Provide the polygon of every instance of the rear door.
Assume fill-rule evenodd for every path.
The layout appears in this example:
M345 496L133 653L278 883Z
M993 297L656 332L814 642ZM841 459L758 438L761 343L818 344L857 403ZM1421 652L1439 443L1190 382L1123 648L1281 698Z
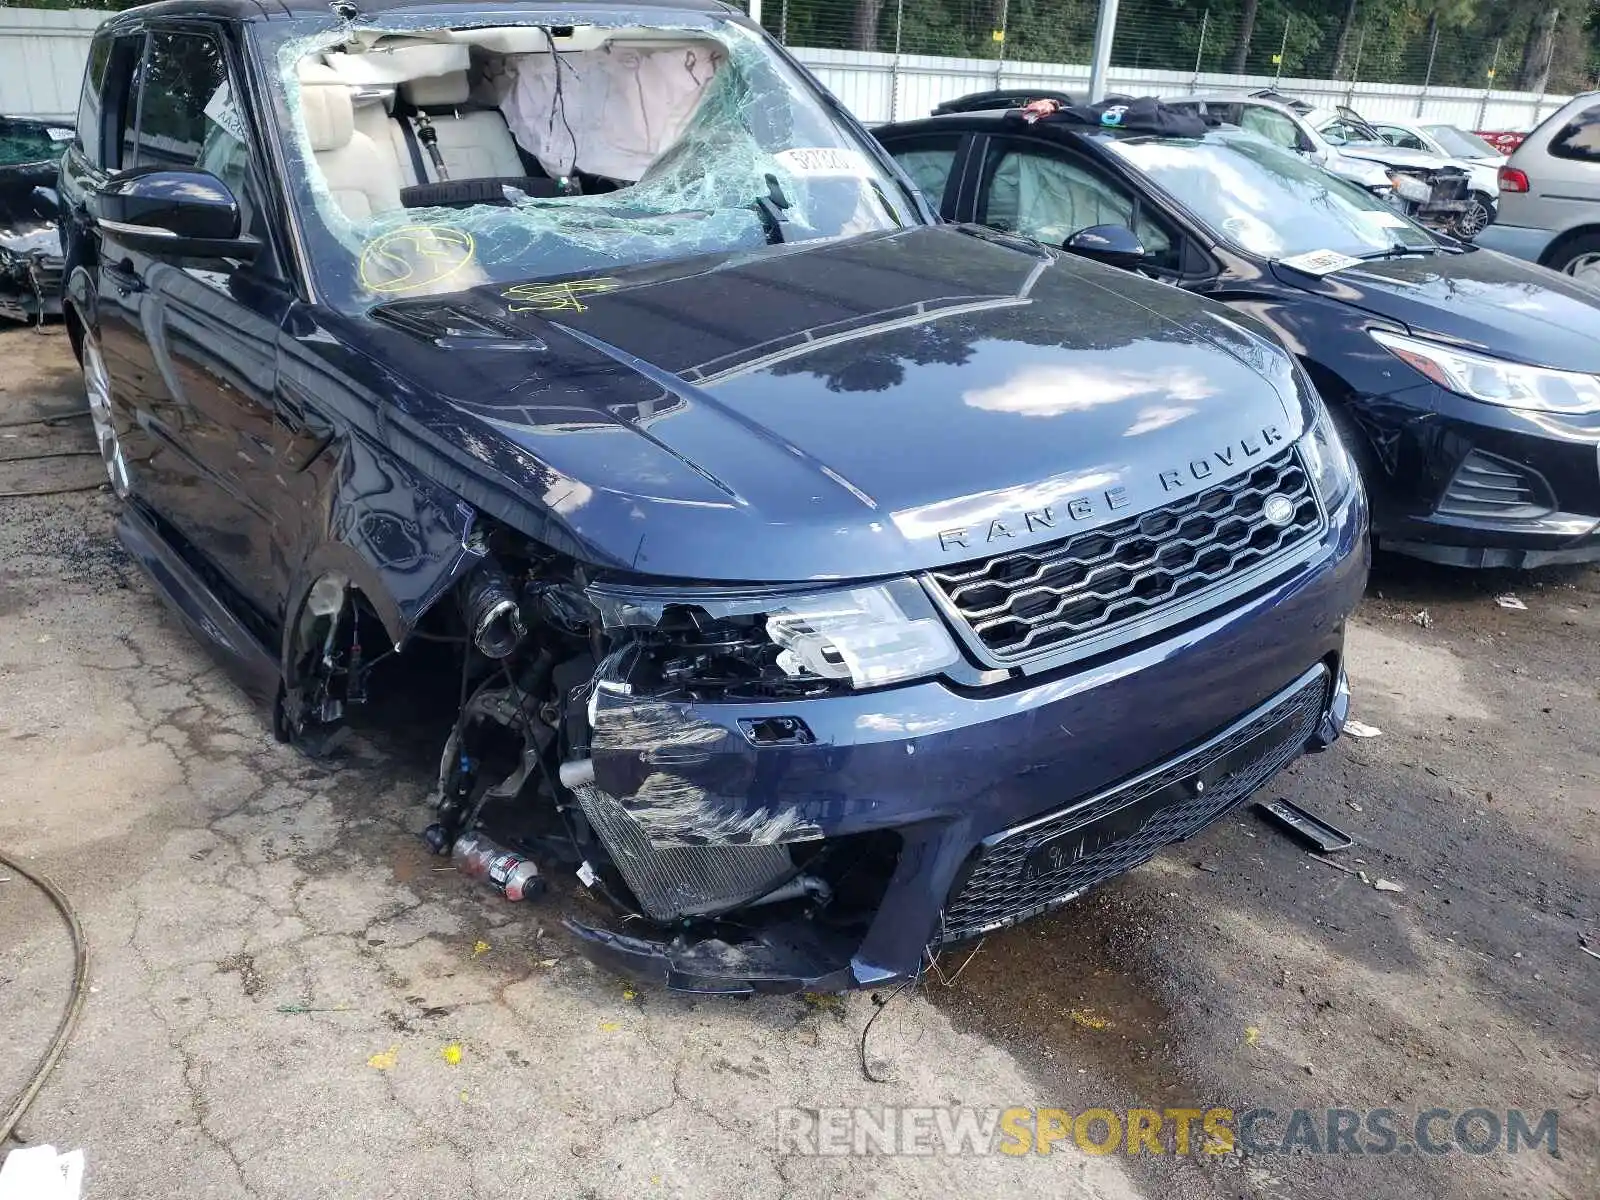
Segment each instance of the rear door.
M225 26L210 23L153 23L127 89L122 138L113 149L118 169L155 166L205 170L223 180L239 200L245 230L260 238L264 247L254 260L193 259L142 252L121 242L115 229L100 224L99 284L101 324L114 399L133 416L128 451L134 462L135 492L245 598L270 614L274 603L268 550L275 493L273 398L277 334L290 300L265 216L261 149L239 100L244 64Z

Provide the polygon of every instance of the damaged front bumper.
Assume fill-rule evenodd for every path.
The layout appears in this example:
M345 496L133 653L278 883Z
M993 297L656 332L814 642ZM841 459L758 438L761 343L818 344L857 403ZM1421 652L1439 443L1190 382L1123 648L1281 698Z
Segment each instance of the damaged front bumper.
M930 949L1044 912L1201 830L1241 803L1301 751L1322 749L1338 736L1349 707L1343 667L1343 619L1358 601L1367 572L1363 514L1358 501L1334 515L1315 557L1236 605L1181 631L1136 643L1123 656L997 690L927 682L879 691L759 704L656 701L598 688L591 699L592 758L565 779L651 919L612 929L569 921L586 956L636 980L702 993L831 990L875 985L917 973ZM835 919L849 893L858 915Z

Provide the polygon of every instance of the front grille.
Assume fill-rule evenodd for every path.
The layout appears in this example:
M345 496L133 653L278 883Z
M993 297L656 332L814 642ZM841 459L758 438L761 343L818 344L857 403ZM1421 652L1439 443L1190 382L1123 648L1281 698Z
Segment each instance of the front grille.
M987 651L999 662L1014 663L1055 652L1076 641L1110 631L1176 602L1223 590L1229 582L1318 533L1323 521L1307 475L1293 448L1222 484L1144 514L1055 542L932 573L936 585ZM1293 516L1281 526L1266 519L1263 510L1267 498L1282 494L1293 504Z
M1540 476L1510 461L1478 451L1472 451L1462 462L1438 506L1438 512L1449 515L1514 517L1542 515L1553 508L1549 486Z
M1071 900L1089 888L1147 861L1166 845L1191 837L1242 802L1297 754L1316 728L1327 701L1328 673L1319 667L1264 708L1197 748L1159 768L1077 804L1055 816L994 835L979 846L945 911L939 940L947 942L974 936L1024 919ZM1169 787L1204 775L1232 756L1233 762L1216 778L1208 778L1203 790L1186 790L1183 798L1155 809L1133 833L1078 859L1062 870L1028 875L1025 866L1030 855L1044 843L1102 820Z

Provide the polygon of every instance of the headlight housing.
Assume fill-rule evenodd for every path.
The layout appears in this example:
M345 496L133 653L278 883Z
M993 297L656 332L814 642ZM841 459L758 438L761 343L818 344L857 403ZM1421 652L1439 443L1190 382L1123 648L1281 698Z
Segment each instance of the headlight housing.
M661 647L665 674L677 671L685 684L728 679L759 687L786 680L824 690L830 685L859 689L878 687L933 675L958 662L962 656L948 629L920 587L909 579L802 592L639 589L598 584L587 589L609 631L633 630ZM756 674L737 679L746 670Z
M1432 198L1432 188L1426 181L1397 170L1390 170L1388 177L1396 195L1406 200L1418 203L1426 203Z
M1370 335L1399 359L1445 389L1470 398L1515 409L1570 414L1600 412L1600 376L1527 365L1380 330L1372 330Z
M1325 406L1319 400L1317 417L1310 430L1302 437L1300 445L1301 456L1312 479L1313 485L1328 511L1334 510L1350 495L1356 484L1355 469Z

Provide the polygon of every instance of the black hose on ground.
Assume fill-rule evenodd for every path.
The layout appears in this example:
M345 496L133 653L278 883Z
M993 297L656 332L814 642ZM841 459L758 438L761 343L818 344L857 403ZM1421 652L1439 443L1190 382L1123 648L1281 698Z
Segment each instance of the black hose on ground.
M67 923L73 941L74 957L74 975L71 998L58 1023L52 1042L14 1104L0 1119L0 1145L4 1144L37 1095L64 1051L87 997L89 956L86 937L71 903L47 877L33 872L0 851L0 866L16 872L43 891Z

